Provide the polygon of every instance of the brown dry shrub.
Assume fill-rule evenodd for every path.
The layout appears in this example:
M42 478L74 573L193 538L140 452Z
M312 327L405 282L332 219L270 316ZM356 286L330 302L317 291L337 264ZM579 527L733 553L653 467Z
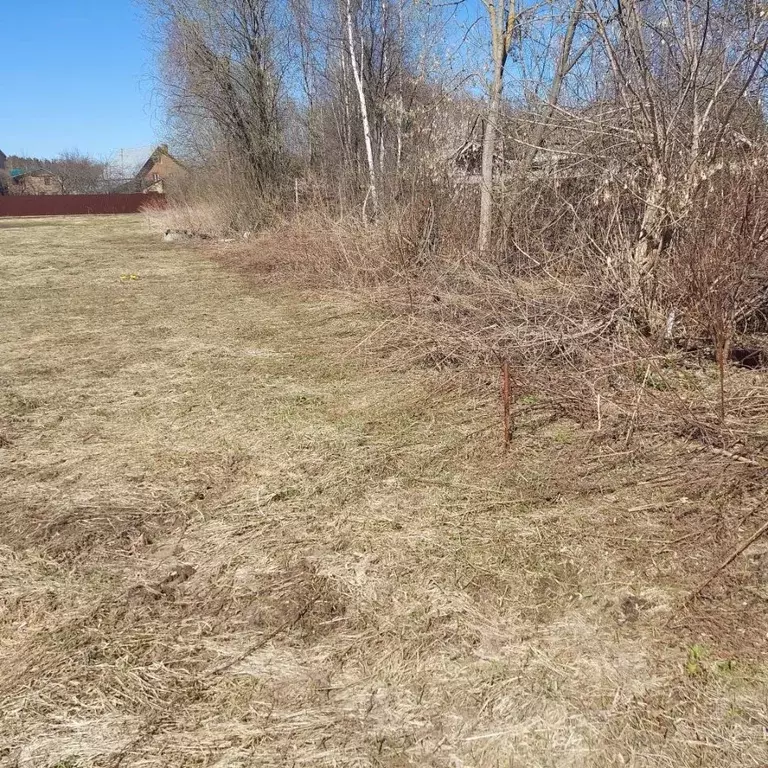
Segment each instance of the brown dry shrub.
M511 362L517 400L528 398L628 443L640 432L678 436L726 449L739 443L760 449L762 402L744 396L753 383L744 375L732 375L731 424L726 427L718 416L718 382L711 365L715 344L673 345L645 337L626 310L621 282L612 266L626 242L635 212L625 193L609 183L596 186L595 179L577 178L554 183L542 178L506 196L497 213L501 235L493 258L482 262L474 253L477 186L424 176L406 184L375 223L362 221L357 210L345 211L326 189L308 179L297 186L298 202L271 213L272 225L247 242L221 250L220 257L246 273L290 277L305 286L330 286L348 291L409 320L399 344L425 365L461 369ZM765 259L760 223L765 205L756 173L723 174L711 184L668 257L660 262L659 283L665 287L664 300L676 309L679 330L687 333L694 329L716 340L714 321L726 310L731 347L738 324L755 323L764 291L756 275Z
M738 172L724 170L712 179L677 241L674 251L671 275L674 289L670 298L682 311L684 320L692 333L708 337L714 345L725 342L729 347L738 331L765 331L766 293L768 289L768 197L765 174L752 170Z

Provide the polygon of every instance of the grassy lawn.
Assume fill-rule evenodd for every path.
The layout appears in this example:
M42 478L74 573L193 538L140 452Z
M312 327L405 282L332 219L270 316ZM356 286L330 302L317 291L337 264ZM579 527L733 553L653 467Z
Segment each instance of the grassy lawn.
M762 659L723 616L706 606L682 610L683 598L734 541L697 528L707 496L681 499L654 462L671 453L689 478L698 465L671 445L628 459L574 423L524 408L509 454L502 454L495 371L463 376L420 365L375 341L385 319L351 299L247 280L200 249L162 241L137 217L0 220L0 766L437 766L450 768L613 766L759 766L768 763L768 688Z

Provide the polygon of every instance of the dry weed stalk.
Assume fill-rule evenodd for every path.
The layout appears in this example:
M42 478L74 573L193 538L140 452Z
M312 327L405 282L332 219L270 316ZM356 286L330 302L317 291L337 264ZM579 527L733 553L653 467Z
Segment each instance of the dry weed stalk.
M503 444L505 453L509 451L511 438L511 422L510 418L511 406L511 399L510 376L509 361L505 359L502 363L501 370L501 376L502 384L501 389L503 413Z

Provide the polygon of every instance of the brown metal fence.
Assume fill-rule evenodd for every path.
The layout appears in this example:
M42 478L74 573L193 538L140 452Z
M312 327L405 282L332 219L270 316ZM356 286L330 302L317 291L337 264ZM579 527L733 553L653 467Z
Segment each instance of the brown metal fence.
M136 213L148 206L165 206L165 195L157 193L133 194L58 195L18 196L14 195L0 196L0 217L105 214L125 214Z

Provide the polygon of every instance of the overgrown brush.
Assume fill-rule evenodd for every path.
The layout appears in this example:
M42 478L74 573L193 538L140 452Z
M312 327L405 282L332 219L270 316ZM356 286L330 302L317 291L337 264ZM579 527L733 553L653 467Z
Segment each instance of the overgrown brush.
M584 178L556 185L543 181L529 184L528 195L508 196L497 214L504 233L492 255L481 260L473 249L476 191L471 185L421 178L400 194L376 222L365 222L355 210L343 212L320 186L304 181L293 201L272 208L268 225L253 242L230 249L225 257L247 272L286 274L317 286L327 285L349 290L408 319L406 345L426 364L462 369L510 363L517 401L533 400L627 443L643 429L699 439L724 450L739 443L760 451L764 400L744 396L760 374L735 369L726 384L730 355L742 333L750 328L754 347L766 288L764 226L768 211L760 173L751 169L722 172L711 179L687 219L656 262L658 293L654 299L668 318L666 333L650 335L635 313L621 267L621 250L636 239L629 193L609 186L598 192ZM215 204L196 208L183 203L166 212L214 233L218 217ZM719 377L711 362L719 361Z

